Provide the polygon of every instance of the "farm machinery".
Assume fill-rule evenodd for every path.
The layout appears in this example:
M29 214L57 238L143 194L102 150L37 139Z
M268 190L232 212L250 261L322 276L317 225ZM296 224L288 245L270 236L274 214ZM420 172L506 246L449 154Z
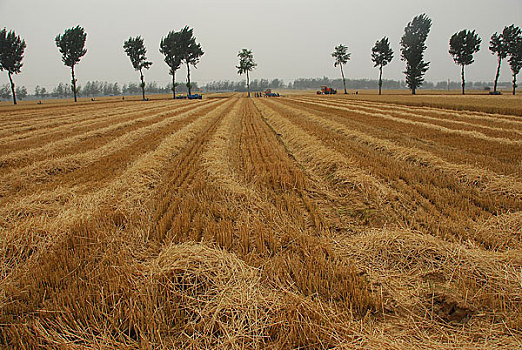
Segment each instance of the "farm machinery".
M333 88L325 86L321 86L321 90L316 93L319 95L327 95L336 94L337 92L337 90Z
M197 94L187 95L180 94L176 95L175 99L202 99L202 96L203 95L195 93Z
M279 93L272 92L272 90L271 89L267 89L264 94L265 97L280 97Z

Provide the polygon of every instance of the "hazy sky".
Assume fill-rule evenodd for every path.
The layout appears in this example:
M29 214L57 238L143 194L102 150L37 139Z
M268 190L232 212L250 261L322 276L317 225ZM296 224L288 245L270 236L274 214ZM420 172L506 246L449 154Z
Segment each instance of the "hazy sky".
M96 80L122 83L140 80L122 48L123 42L130 36L144 36L149 58L154 64L145 74L146 81L156 81L163 86L171 80L165 63L158 50L160 39L171 30L179 30L186 25L194 28L194 32L205 53L196 70L192 70L192 80L202 84L214 80L241 80L236 72L237 52L242 48L252 49L258 66L251 78L281 78L287 82L300 77L340 77L330 55L335 45L342 43L348 46L353 57L344 70L347 78L377 78L378 73L370 59L371 48L378 39L388 35L395 53L394 61L385 68L384 78L403 79L404 62L400 60L399 42L405 26L416 14L425 13L434 21L427 42L426 59L432 63L425 79L431 81L460 80L459 70L448 53L448 42L451 34L463 29L475 29L483 40L481 50L475 57L475 63L466 69L467 79L475 81L491 81L495 77L496 59L488 50L490 35L511 24L522 26L522 0L256 0L188 0L182 1L136 0L0 0L0 26L15 31L24 38L27 44L22 73L14 77L16 85L24 85L32 92L36 84L52 89L58 82L70 82L70 69L62 64L54 39L56 35L75 25L82 25L87 33L87 53L76 68L79 83ZM511 81L510 69L505 61L501 77L502 81ZM8 83L7 72L0 72L0 84ZM178 71L179 81L185 78L185 67Z

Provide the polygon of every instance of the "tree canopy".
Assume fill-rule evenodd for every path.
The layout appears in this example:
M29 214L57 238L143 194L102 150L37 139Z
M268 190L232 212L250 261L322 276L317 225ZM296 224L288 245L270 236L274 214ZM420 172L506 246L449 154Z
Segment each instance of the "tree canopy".
M423 85L424 79L424 75L428 69L430 63L424 61L424 52L427 48L425 43L431 28L432 22L430 18L424 14L422 14L413 18L404 29L404 34L401 39L401 59L406 62L406 69L404 72L406 76L406 82L408 86L412 91L412 94L415 94L417 88Z
M25 41L20 38L14 31L7 31L4 27L0 32L0 71L7 71L11 86L13 99L13 103L17 105L15 86L12 78L12 74L19 74L23 65L22 62L26 45Z
M452 55L454 62L462 67L461 73L462 79L462 94L465 94L465 84L464 67L473 63L474 61L473 55L480 50L481 38L473 31L466 30L462 30L452 35L449 42L450 49L449 50L450 55Z
M181 32L170 31L166 37L162 38L160 45L160 52L165 56L164 59L165 63L169 66L169 74L172 75L172 84L173 98L175 98L175 89L176 85L175 78L175 73L180 67L182 63L183 59L183 49L182 36Z
M191 94L191 87L192 89L190 78L190 66L196 67L199 62L201 57L204 53L200 44L196 42L196 39L193 33L193 29L186 26L180 31L180 45L182 61L186 64L187 70L187 87L189 91L189 94Z
M142 71L142 69L149 69L153 62L147 61L146 52L147 52L145 47L143 38L140 36L136 36L135 38L129 37L128 41L125 41L123 46L125 51L129 58L133 67L137 71Z
M379 67L379 95L381 95L382 83L382 68L392 61L393 57L393 51L390 47L389 41L387 37L383 37L382 39L376 42L372 50L371 58L374 63L374 67Z
M72 85L75 103L77 101L76 78L75 79L74 67L87 52L85 45L87 35L82 27L78 26L65 30L64 34L58 34L55 38L55 42L62 56L62 60L65 65L71 67Z
M512 37L510 41L509 40L508 51L509 57L508 61L512 72L513 77L512 90L513 95L517 94L516 93L517 82L517 77L522 67L522 35L519 27L516 28L519 30L514 32L518 35Z
M72 67L80 62L81 57L83 57L88 51L84 48L85 44L87 35L82 27L77 26L72 28L68 29L62 34L58 34L55 39L56 44L59 50L62 55L62 60L66 66Z

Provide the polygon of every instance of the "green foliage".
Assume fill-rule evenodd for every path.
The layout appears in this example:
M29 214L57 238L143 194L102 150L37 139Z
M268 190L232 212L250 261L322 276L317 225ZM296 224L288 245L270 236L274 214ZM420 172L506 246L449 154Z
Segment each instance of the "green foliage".
M522 30L518 27L513 24L508 27L504 27L502 34L502 39L505 45L507 52L507 54L509 54L514 50L516 46L518 41L520 41L522 34Z
M499 58L499 59L503 59L507 57L508 52L508 48L506 43L502 34L494 33L491 37L489 49L492 53L492 54L496 54Z
M153 62L147 61L146 53L146 49L144 45L144 40L139 35L134 38L130 37L126 42L125 40L123 47L130 60L133 67L136 71L142 71L142 69L149 69Z
M182 59L187 65L191 65L195 67L199 62L201 57L204 53L201 47L201 45L196 42L196 39L193 34L193 29L186 26L179 32L180 36L180 43L181 55Z
M348 48L348 47L341 44L337 46L336 46L334 52L330 55L335 59L334 66L335 67L346 64L350 59L351 55L352 54L347 52Z
M85 44L87 35L82 27L77 26L72 28L68 29L62 34L57 35L55 38L55 43L59 50L62 55L62 60L66 66L72 67L80 62L81 57L82 57L88 52L85 48Z
M453 57L455 63L462 66L469 65L474 62L473 54L480 50L481 38L474 31L463 30L452 35L449 42L450 48L449 52Z
M462 76L462 94L465 94L465 84L464 67L474 62L473 55L480 50L481 38L473 31L463 30L452 35L449 42L450 47L449 52L452 56L456 64L462 66L461 74Z
M522 37L520 40L516 41L510 49L510 56L508 60L512 71L515 75L519 73L522 67Z
M175 75L175 71L179 69L181 65L183 59L183 55L182 36L181 32L170 31L164 39L163 37L160 43L160 52L165 56L164 59L165 62L170 68L169 74Z
M522 67L522 37L519 33L519 35L513 39L509 46L509 57L508 61L513 75L513 96L516 92L517 82L516 84L517 79L517 75L518 75Z
M6 71L12 74L20 73L21 70L23 57L26 46L26 42L19 37L13 30L8 32L5 28L0 31L0 71Z
M429 62L424 62L424 52L426 48L425 42L430 31L432 23L431 19L424 14L422 14L413 18L413 20L405 27L404 34L401 39L401 59L406 62L406 68L405 72L407 86L411 89L413 94L415 94L416 89L422 85L424 81L424 75L429 67Z
M381 67L385 66L392 61L393 57L393 51L390 47L389 41L387 37L383 37L382 39L376 42L372 50L371 58L374 63L374 67Z
M238 53L239 61L239 65L235 67L238 69L238 74L241 75L250 71L254 69L257 65L254 60L252 51L247 49L243 49Z

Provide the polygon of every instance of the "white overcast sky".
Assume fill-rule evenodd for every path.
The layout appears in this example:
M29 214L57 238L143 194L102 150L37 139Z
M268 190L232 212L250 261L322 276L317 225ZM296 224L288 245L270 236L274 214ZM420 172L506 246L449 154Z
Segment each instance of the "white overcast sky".
M75 25L82 25L88 34L86 46L89 51L76 68L78 83L95 80L124 83L138 80L138 75L133 69L122 48L123 42L130 36L144 36L149 58L154 64L145 74L146 81L156 81L162 85L170 81L167 68L158 49L160 39L171 30L179 30L186 25L191 26L205 53L197 69L193 71L192 80L202 84L215 80L241 80L236 72L237 52L242 48L252 49L258 66L251 78L281 78L287 82L297 78L328 76L335 79L340 75L330 55L335 45L342 43L348 46L353 56L345 69L347 78L377 78L377 72L370 59L371 48L378 39L388 35L395 53L394 61L385 68L384 78L403 79L404 62L400 60L399 43L405 26L415 15L426 13L433 21L432 29L427 41L426 59L432 62L425 79L436 82L449 79L459 81L459 70L448 53L448 42L451 34L463 29L475 29L483 40L481 50L475 57L475 63L467 68L467 79L474 81L493 81L497 60L488 50L490 35L511 24L522 26L522 0L250 0L172 0L168 1L150 0L0 0L0 26L12 30L25 39L27 45L22 73L14 77L16 85L26 85L31 93L37 84L51 89L59 82L70 82L70 69L64 66L54 40L56 35ZM506 61L503 66L501 81L511 81L510 71ZM0 84L8 83L7 72L0 72ZM183 67L178 73L178 81L183 80L186 73Z

